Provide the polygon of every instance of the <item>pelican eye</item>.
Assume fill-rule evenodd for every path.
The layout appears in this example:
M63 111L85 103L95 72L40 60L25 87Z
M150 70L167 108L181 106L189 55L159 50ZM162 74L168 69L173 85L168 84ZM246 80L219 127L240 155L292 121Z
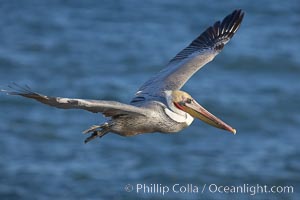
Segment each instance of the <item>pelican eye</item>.
M186 103L190 104L192 101L192 99L188 98L186 101Z
M178 105L183 106L185 106L185 102L181 101L182 102L178 102Z

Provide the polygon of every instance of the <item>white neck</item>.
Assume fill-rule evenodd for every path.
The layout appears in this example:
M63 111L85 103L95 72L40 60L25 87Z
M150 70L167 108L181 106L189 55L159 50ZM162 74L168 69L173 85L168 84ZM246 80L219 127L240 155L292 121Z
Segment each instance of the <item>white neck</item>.
M169 108L166 108L164 109L166 114L173 120L179 123L186 123L188 126L193 122L194 118L189 114L179 109L175 106L174 105L172 100L171 91L167 91L165 92L166 96L167 103Z

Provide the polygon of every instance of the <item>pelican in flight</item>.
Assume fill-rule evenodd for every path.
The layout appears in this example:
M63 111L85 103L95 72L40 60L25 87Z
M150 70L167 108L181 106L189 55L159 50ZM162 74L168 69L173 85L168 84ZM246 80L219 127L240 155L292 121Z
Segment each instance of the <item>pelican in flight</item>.
M16 84L10 85L11 90L1 90L11 95L18 95L36 100L47 105L63 109L83 109L95 113L101 113L109 119L104 123L100 125L94 125L82 133L86 134L88 133L92 134L85 140L85 143L102 136L110 132L118 134L122 136L133 136L138 134L158 132L165 133L175 133L187 127L197 118L215 127L229 131L235 134L236 130L212 114L204 108L193 98L186 92L180 90L190 77L202 67L213 59L216 55L220 53L224 46L233 36L240 26L244 15L243 10L234 10L232 13L225 17L222 21L218 21L208 28L185 48L177 54L174 58L170 60L166 67L157 74L143 84L138 90L129 104L126 104L114 101L79 99L47 96L34 92L27 86L22 87Z

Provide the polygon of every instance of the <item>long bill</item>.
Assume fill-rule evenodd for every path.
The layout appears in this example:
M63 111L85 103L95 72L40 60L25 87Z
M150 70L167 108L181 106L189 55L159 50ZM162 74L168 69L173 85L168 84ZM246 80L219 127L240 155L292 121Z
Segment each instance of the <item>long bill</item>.
M197 118L205 122L206 123L218 128L226 130L231 132L234 134L236 134L236 129L233 128L215 116L209 112L194 100L191 103L183 105L181 107L184 111L188 113L195 118Z

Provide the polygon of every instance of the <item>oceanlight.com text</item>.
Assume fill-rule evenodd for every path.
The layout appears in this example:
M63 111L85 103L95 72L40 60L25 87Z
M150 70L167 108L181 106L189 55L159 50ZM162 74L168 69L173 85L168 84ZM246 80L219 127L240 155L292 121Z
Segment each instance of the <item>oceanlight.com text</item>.
M253 196L257 194L270 194L283 193L290 194L294 193L294 187L290 185L282 186L276 185L278 186L272 185L273 186L258 184L251 184L231 185L207 184L182 184L176 183L172 185L168 185L156 183L150 184L138 183L134 185L128 184L123 188L127 192L135 192L138 194L154 194L165 195L169 193L174 193L201 194L205 193L232 194L244 194Z

